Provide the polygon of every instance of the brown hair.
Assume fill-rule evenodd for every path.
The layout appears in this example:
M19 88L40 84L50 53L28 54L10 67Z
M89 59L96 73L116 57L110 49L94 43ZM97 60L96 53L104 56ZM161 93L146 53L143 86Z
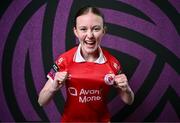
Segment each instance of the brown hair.
M86 6L80 9L79 10L76 14L74 18L74 22L73 23L74 25L72 26L76 27L76 21L77 17L78 17L82 15L89 13L87 12L92 12L92 13L101 17L102 17L103 21L103 25L105 28L104 16L98 8L90 6Z

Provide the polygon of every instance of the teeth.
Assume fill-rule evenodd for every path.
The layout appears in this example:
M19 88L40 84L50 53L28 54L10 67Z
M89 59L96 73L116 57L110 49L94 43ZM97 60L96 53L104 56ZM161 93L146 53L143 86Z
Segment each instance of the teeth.
M86 41L86 44L90 44L91 45L95 44L95 42L90 42Z
M95 44L93 43L89 43L88 41L88 44Z

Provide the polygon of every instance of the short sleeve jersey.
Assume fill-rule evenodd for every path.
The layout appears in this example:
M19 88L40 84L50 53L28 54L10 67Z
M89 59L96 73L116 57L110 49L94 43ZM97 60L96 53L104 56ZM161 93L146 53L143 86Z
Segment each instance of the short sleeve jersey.
M66 71L68 72L70 76L66 81L65 83L66 87L67 99L65 104L64 111L61 121L64 122L106 122L110 121L110 115L108 111L107 104L107 96L109 92L110 88L110 85L106 84L104 79L107 74L117 74L121 69L121 68L120 64L116 58L109 54L106 50L102 49L101 49L105 62L103 63L98 63L82 61L83 62L77 62L74 60L77 53L77 46L61 55L56 59L55 63L58 67L58 71ZM52 70L48 73L48 77L49 77L54 80L54 71Z

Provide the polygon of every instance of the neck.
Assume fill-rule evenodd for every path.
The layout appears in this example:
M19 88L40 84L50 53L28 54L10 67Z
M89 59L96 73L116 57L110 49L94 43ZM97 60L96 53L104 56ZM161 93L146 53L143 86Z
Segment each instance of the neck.
M96 51L92 53L88 53L84 52L81 50L81 54L84 59L89 62L93 62L97 60L99 56L99 50L97 49Z

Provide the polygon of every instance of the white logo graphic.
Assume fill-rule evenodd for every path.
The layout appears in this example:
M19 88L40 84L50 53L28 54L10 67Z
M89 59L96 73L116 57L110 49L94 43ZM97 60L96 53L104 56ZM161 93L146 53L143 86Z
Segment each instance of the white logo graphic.
M118 66L119 68L118 64L114 63L113 64L114 68L118 70L119 69Z
M64 61L64 57L63 59L62 57L58 59L56 64L59 65Z
M101 90L96 90L92 89L92 90L81 89L79 95L79 102L84 103L90 102L93 101L97 101L101 100L100 91Z
M69 93L73 96L77 96L77 90L73 87L69 87L68 89Z
M73 87L69 87L68 90L70 94L70 95L75 96L76 96L80 99L78 99L80 103L85 103L93 101L100 101L101 99L101 97L100 90L95 90L97 89L93 90L95 89L85 89L83 88L79 90L79 93L77 89Z

